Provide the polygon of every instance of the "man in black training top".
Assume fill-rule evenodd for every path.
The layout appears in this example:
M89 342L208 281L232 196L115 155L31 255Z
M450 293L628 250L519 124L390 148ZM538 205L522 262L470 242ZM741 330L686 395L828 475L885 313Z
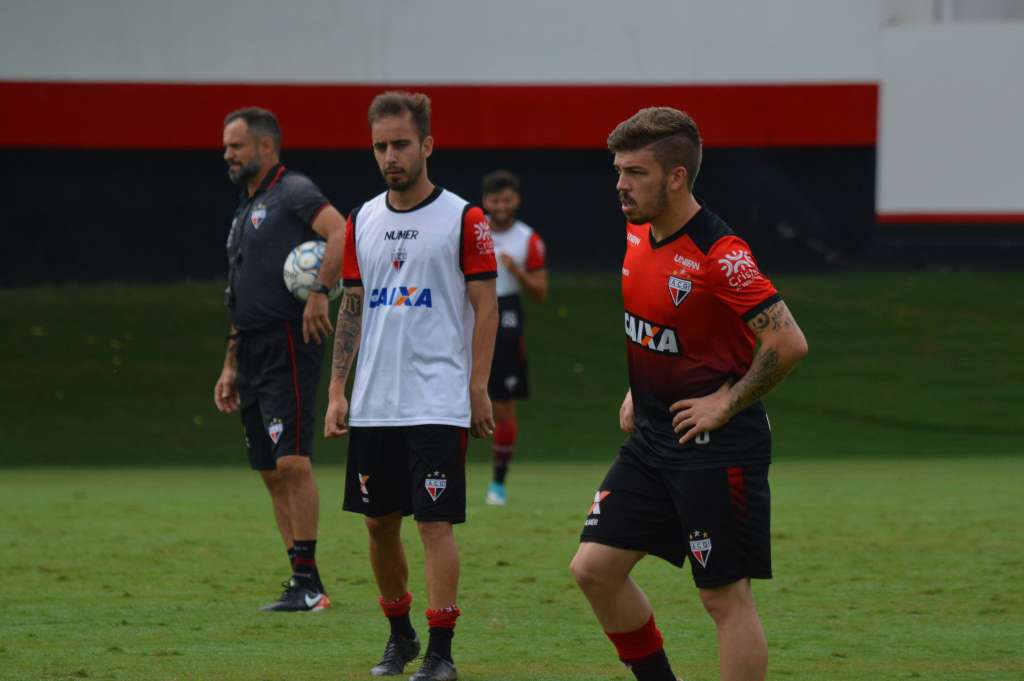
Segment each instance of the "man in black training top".
M318 492L311 469L316 392L321 372L324 339L333 331L328 318L328 292L339 280L344 240L344 219L309 178L287 169L279 162L281 131L275 114L260 108L245 108L231 113L225 118L223 137L229 179L243 188L227 241L229 275L226 296L231 322L223 368L215 386L214 403L223 414L240 410L251 467L259 471L271 497L277 524L288 553L292 573L279 600L262 608L271 611L317 611L331 605L318 573L315 557L319 509ZM285 288L282 265L294 246L315 239L327 239L326 251L317 282L304 305Z

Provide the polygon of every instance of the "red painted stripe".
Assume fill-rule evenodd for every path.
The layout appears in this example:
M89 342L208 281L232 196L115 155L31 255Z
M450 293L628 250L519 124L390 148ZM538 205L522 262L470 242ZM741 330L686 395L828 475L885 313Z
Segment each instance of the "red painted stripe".
M284 322L287 335L289 356L291 366L296 407L295 431L295 450L294 454L301 455L301 415L302 411L301 400L301 392L299 386L297 370L297 361L295 351L295 346L291 326L289 322Z
M168 149L219 149L224 114L241 106L260 105L274 110L281 120L286 149L370 149L365 111L374 96L385 89L407 88L425 92L433 98L434 136L440 149L561 148L602 149L612 128L643 106L663 105L686 109L697 119L708 147L781 147L874 146L877 139L878 84L674 85L415 85L159 84L154 83L0 82L0 147L33 148Z
M887 225L910 224L932 225L939 224L982 224L986 225L999 224L1024 224L1024 213L878 213L877 218L878 223Z

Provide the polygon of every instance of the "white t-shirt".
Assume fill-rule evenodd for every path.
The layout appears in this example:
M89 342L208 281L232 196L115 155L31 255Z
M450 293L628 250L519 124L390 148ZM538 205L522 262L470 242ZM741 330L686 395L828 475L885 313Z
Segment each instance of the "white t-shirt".
M482 211L451 192L438 188L418 207L402 212L389 206L386 191L354 210L348 219L343 271L346 287L362 286L364 290L361 339L349 414L349 424L358 427L440 424L468 427L470 423L469 386L474 315L466 290L468 280L496 277L496 265L490 228Z
M535 271L545 268L545 246L539 235L531 227L517 219L510 228L504 231L492 230L492 234L496 256L508 255L525 271ZM519 282L501 263L499 257L498 261L497 296L517 295L521 289Z

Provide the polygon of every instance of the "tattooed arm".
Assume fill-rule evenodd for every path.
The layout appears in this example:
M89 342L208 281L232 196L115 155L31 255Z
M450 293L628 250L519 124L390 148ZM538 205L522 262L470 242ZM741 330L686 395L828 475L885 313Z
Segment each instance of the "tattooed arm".
M806 339L785 303L780 300L767 308L749 321L748 325L757 337L760 345L749 370L734 384L725 383L715 393L699 398L681 400L673 404L670 409L674 413L673 426L683 445L699 434L719 428L735 415L773 389L808 352Z
M345 397L345 389L352 364L360 345L364 289L360 287L350 287L345 289L337 317L333 355L329 388L329 401L325 423L325 436L329 438L347 434L348 402Z

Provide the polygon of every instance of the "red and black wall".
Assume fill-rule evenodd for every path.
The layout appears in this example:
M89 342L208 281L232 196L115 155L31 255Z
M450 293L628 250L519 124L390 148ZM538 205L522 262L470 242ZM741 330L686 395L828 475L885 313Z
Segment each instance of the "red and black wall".
M524 192L523 219L539 229L548 243L552 270L617 270L622 254L623 220L618 210L606 138L613 126L643 106L668 105L688 110L700 124L707 148L696 194L749 240L768 272L830 268L875 256L875 181L878 90L874 84L852 85L599 86L412 86L432 96L435 151L429 165L432 181L478 202L481 174L501 166L521 175ZM226 180L220 145L223 115L245 105L261 105L276 111L284 128L284 163L311 176L343 212L384 189L371 155L365 113L373 95L396 86L53 83L0 83L0 165L8 198L3 211L4 231L15 257L0 272L0 285L19 285L43 282L168 280L222 275L226 270L223 246L238 190Z

